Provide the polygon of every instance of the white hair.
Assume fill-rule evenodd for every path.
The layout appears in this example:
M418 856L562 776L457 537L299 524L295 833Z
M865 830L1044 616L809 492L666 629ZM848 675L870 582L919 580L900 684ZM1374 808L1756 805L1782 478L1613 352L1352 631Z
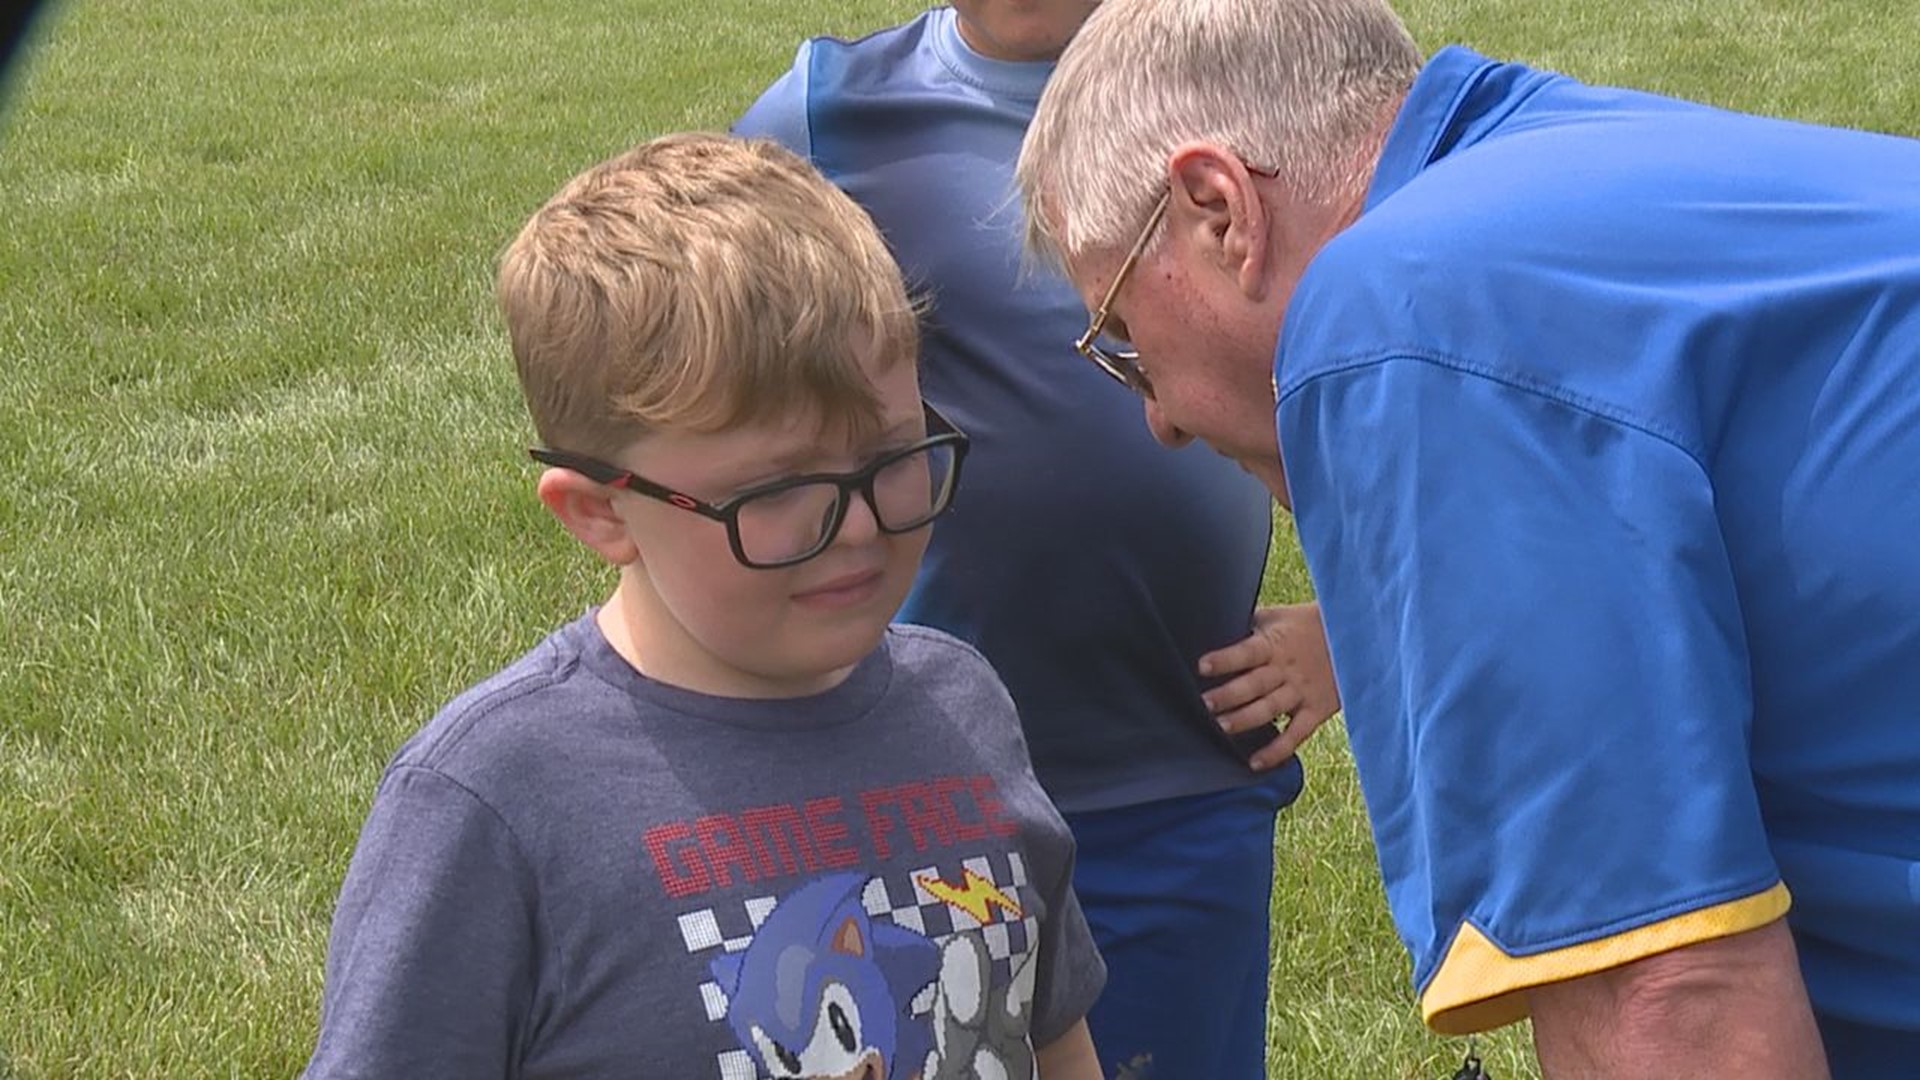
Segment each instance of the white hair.
M1370 171L1381 128L1421 67L1420 51L1386 0L1104 0L1066 49L1042 97L1015 167L1027 217L1027 247L1036 258L1059 262L1130 243L1165 186L1167 159L1183 142L1210 142L1234 151L1249 165L1277 171L1303 198L1328 199L1362 181Z

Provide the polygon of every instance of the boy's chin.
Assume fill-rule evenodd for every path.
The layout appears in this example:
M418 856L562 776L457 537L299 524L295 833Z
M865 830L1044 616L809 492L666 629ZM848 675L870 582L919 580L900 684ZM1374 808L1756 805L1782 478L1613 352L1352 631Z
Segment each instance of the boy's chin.
M887 624L883 619L859 625L846 625L807 635L787 650L782 662L776 670L761 668L756 677L770 684L788 687L792 690L783 696L805 696L826 691L839 684L882 643Z
M811 667L820 672L843 672L858 664L880 646L888 624L887 620L877 619L855 626L851 625L819 642L819 650Z

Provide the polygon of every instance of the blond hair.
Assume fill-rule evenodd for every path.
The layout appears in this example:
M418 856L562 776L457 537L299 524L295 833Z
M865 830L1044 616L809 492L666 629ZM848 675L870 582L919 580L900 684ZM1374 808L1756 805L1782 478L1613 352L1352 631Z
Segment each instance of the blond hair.
M801 158L773 143L714 134L678 134L646 142L573 178L530 218L501 258L497 287L525 399L538 435L547 445L598 456L612 455L654 430L709 431L774 420L811 407L821 419L864 432L878 426L882 405L859 359L876 351L883 367L917 358L918 320L895 263L869 216Z
M1231 149L1252 165L1276 171L1306 199L1327 200L1346 193L1369 174L1380 132L1420 68L1421 58L1412 38L1385 0L1104 0L1066 49L1038 105L1015 169L1026 212L1028 249L1043 260L1067 261L1128 245L1166 185L1168 159L1182 143L1204 141Z

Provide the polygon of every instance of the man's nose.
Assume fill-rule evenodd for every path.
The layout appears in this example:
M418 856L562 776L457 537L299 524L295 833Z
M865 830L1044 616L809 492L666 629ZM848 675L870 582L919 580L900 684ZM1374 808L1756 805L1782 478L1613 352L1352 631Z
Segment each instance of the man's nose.
M1173 449L1178 449L1192 442L1193 436L1170 422L1165 415L1156 399L1146 398L1143 404L1147 424L1153 437L1164 446Z

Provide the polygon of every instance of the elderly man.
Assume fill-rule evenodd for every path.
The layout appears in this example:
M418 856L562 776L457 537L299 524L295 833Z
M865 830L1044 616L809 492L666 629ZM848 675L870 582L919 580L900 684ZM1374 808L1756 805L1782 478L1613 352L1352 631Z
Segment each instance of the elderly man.
M1242 463L1293 509L1324 615L1393 915L1410 953L1424 1017L1439 1031L1467 1033L1530 1015L1549 1076L1818 1076L1851 1078L1912 1077L1920 1067L1920 142L1788 123L1573 80L1449 47L1423 63L1404 27L1381 0L1109 0L1066 52L1032 122L1018 166L1033 246L1057 259L1095 314L1080 350L1144 396L1147 425L1169 446L1198 439Z

